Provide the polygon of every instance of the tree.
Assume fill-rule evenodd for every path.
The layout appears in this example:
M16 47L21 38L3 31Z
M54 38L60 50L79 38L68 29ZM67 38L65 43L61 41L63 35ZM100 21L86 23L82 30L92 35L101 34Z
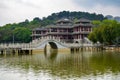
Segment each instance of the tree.
M118 40L118 39L120 36L120 23L114 20L103 20L102 22L96 21L93 22L93 23L95 26L92 33L90 33L88 38L94 42L99 41L100 42L108 45L115 44L116 40Z
M25 42L26 43L31 41L31 30L26 28L19 28L21 27L17 28L14 30L15 42Z

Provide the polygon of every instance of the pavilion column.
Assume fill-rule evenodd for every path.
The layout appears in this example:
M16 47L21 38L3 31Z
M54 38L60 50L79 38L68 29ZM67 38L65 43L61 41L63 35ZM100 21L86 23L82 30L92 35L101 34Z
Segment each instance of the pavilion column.
M59 33L59 29L57 27L57 33Z
M81 39L81 33L79 36L79 39Z

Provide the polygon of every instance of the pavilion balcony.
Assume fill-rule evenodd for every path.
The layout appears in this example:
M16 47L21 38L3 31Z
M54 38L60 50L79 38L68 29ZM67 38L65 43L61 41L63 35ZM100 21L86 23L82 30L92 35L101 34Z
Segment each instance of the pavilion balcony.
M73 34L70 32L49 32L46 34Z
M43 36L48 34L33 34L30 36Z
M79 31L77 32L73 32L73 34L88 34L92 31Z
M93 25L89 23L90 24L85 24L79 23L81 24L76 24L73 26L93 26Z

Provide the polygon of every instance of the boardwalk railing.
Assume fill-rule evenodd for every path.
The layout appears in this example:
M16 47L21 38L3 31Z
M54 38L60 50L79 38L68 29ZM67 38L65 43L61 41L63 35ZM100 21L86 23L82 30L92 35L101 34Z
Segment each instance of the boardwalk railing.
M2 43L4 44L0 44L0 48L31 48L31 47L30 43L13 43L15 44L11 43Z

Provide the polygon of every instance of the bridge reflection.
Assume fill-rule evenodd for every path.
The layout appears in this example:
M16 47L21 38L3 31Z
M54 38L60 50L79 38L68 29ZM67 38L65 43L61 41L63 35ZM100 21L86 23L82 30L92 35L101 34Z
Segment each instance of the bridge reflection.
M44 49L44 53L45 57L46 58L50 60L55 60L57 56L58 52L57 46L55 47L56 46L52 47L49 45L51 44L46 44Z

